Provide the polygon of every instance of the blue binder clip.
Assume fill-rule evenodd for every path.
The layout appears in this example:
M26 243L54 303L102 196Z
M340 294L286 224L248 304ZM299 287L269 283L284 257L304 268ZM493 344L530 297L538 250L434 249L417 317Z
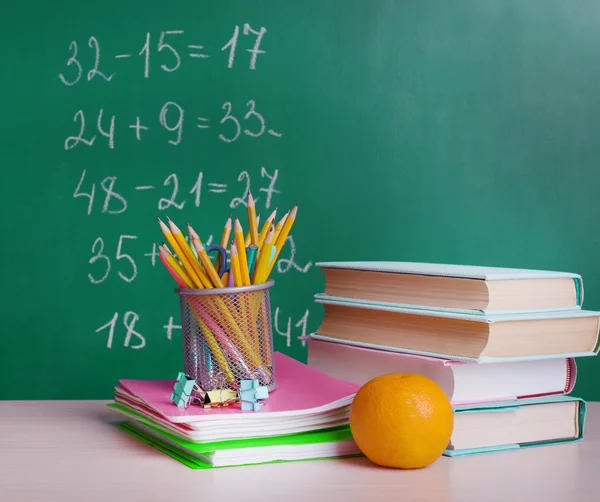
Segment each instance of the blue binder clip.
M239 392L240 394L241 410L249 410L256 411L260 409L260 405L259 400L268 398L268 390L267 386L260 385L258 380L240 380L240 388Z
M183 372L179 372L176 383L174 385L174 392L170 395L170 399L179 407L187 407L189 403L191 396L192 392L195 387L195 379L189 379Z

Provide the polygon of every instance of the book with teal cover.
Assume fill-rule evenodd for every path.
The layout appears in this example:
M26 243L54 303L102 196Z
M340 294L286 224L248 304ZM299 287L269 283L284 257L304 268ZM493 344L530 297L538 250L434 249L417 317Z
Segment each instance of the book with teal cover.
M458 416L466 414L501 413L515 411L523 407L556 403L577 403L577 411L574 424L575 434L570 437L556 437L551 439L537 440L515 443L498 444L490 446L457 449L447 448L442 455L451 457L462 456L507 450L511 450L566 443L577 442L583 440L586 415L586 402L581 398L565 395L561 395L501 402L454 406L455 422L459 420Z
M580 309L570 309L554 311L533 312L529 311L500 314L477 314L470 312L459 312L446 310L417 308L413 306L407 306L395 304L378 302L369 302L349 298L319 297L314 300L317 304L342 306L348 308L355 308L404 314L469 321L488 324L517 321L555 320L575 318L592 317L600 318L600 312ZM544 359L554 357L584 357L597 355L600 349L600 321L596 330L593 350L577 352L565 352L540 355L534 355L507 357L493 357L487 356L467 357L441 352L429 352L402 347L397 347L367 342L327 336L319 333L319 329L307 336L315 339L352 345L360 347L434 357L438 357L460 361L484 363L489 362L518 361L536 359Z
M542 312L548 312L560 310L580 309L584 299L584 290L582 278L580 274L568 272L500 267L419 262L386 261L333 261L329 262L316 262L316 266L322 269L341 269L392 274L402 274L479 280L487 282L513 280L551 279L562 279L569 278L573 281L576 298L575 305L541 309L537 311ZM497 314L521 312L521 310L452 309L440 307L429 307L416 304L400 303L373 302L366 299L361 300L365 304L375 304L379 303L384 305L426 310L454 312L474 315ZM315 300L345 300L340 296L333 296L322 293L316 293Z

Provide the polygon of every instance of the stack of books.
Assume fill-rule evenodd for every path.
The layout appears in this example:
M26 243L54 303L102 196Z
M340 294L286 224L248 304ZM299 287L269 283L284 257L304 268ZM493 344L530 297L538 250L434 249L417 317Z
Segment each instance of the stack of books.
M120 380L116 387L114 401L107 406L125 418L116 424L122 430L193 469L201 469L267 463L338 458L362 455L352 436L348 423L350 405L359 386L329 376L281 353L275 351L274 358L278 385L261 403L258 410L242 410L239 403L216 407L194 404L178 407L171 398L177 380Z
M317 264L325 274L325 291L315 296L316 302L324 306L324 318L317 331L308 336L308 365L329 375L360 385L381 374L397 372L420 373L433 379L444 389L455 410L454 432L444 455L451 456L582 440L585 420L586 402L570 395L576 380L576 358L598 354L600 312L583 310L583 281L579 274L533 270L404 262L326 262Z

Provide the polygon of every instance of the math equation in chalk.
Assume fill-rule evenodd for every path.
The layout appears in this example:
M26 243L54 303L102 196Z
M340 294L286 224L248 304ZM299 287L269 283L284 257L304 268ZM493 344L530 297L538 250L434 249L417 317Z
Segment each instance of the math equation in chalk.
M148 112L134 117L122 118L118 121L116 115L111 115L102 108L93 112L85 112L82 108L74 113L73 120L76 125L72 134L68 135L64 142L64 150L71 150L78 146L89 147L102 145L110 149L115 149L118 135L123 136L128 135L130 141L153 141L152 136L155 128L165 131L171 136L165 141L177 147L184 139L184 127L189 127L195 132L192 141L201 141L201 134L209 134L209 129L215 129L217 138L226 143L232 143L244 136L254 138L265 136L280 138L282 133L268 126L263 114L258 110L255 100L250 99L236 109L230 101L223 103L218 114L212 113L207 116L185 113L183 107L173 101L168 101L153 114Z
M198 40L199 35L187 33L183 30L167 30L154 33L148 31L136 46L123 48L123 52L108 54L102 50L100 42L94 35L83 41L73 40L69 43L64 69L57 76L64 85L71 87L84 81L101 80L109 83L116 79L121 65L138 65L142 78L149 79L154 71L174 73L185 64L199 64L211 58L221 57L228 68L233 68L236 64L243 65L250 70L256 70L259 58L267 52L262 48L264 36L268 32L264 26L253 28L250 24L234 25L229 39L218 43L213 50L208 48L217 42Z
M143 326L143 320L140 315L130 310L125 312L115 312L106 323L95 329L95 333L103 334L106 338L106 347L111 350L118 344L126 348L137 350L145 348L147 344L145 329L153 333L158 331L150 326ZM290 347L292 343L292 338L306 337L310 312L307 308L301 317L297 320L291 316L284 317L281 309L278 305L274 310L273 335L284 337L286 347ZM164 331L164 336L169 342L173 341L174 335L180 335L182 326L175 321L181 317L177 316L169 316L168 321L161 327ZM306 342L302 341L303 347Z
M84 168L73 193L73 197L87 199L87 214L91 215L95 207L97 212L111 215L124 213L129 206L128 200L132 191L151 194L149 198L154 198L158 210L162 211L172 209L182 210L185 206L200 207L205 193L220 197L229 197L228 207L233 209L241 205L247 207L249 194L251 190L251 176L248 171L241 171L237 178L237 185L231 188L225 183L211 181L203 171L199 171L193 183L188 186L180 186L180 181L177 173L172 173L158 180L158 184L148 183L155 180L146 178L139 183L127 186L123 186L116 175L110 175L96 180ZM276 169L270 172L263 166L260 170L259 187L254 189L254 201L258 208L259 203L269 210L273 203L273 195L281 192L275 187L280 172Z

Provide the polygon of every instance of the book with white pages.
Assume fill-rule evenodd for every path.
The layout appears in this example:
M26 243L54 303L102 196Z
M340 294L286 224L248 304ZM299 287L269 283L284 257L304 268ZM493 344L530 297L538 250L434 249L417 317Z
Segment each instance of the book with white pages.
M555 358L482 364L372 349L340 343L307 338L308 356L307 364L334 377L361 385L378 376L391 373L410 373L421 374L434 380L444 391L453 405L512 400L523 398L567 394L571 392L576 382L577 368L574 358Z
M405 307L393 305L366 303L360 300L344 301L328 298L317 298L316 303L324 305L324 314L320 326L309 336L316 339L329 340L371 348L468 361L487 362L557 357L579 357L597 355L599 347L600 312L577 309L554 311L480 315Z
M315 295L316 299L355 300L367 303L460 312L474 314L495 314L528 311L547 311L573 309L580 309L583 303L584 293L582 277L578 273L512 268L415 262L385 261L345 261L341 262L316 262L325 275L325 290Z

